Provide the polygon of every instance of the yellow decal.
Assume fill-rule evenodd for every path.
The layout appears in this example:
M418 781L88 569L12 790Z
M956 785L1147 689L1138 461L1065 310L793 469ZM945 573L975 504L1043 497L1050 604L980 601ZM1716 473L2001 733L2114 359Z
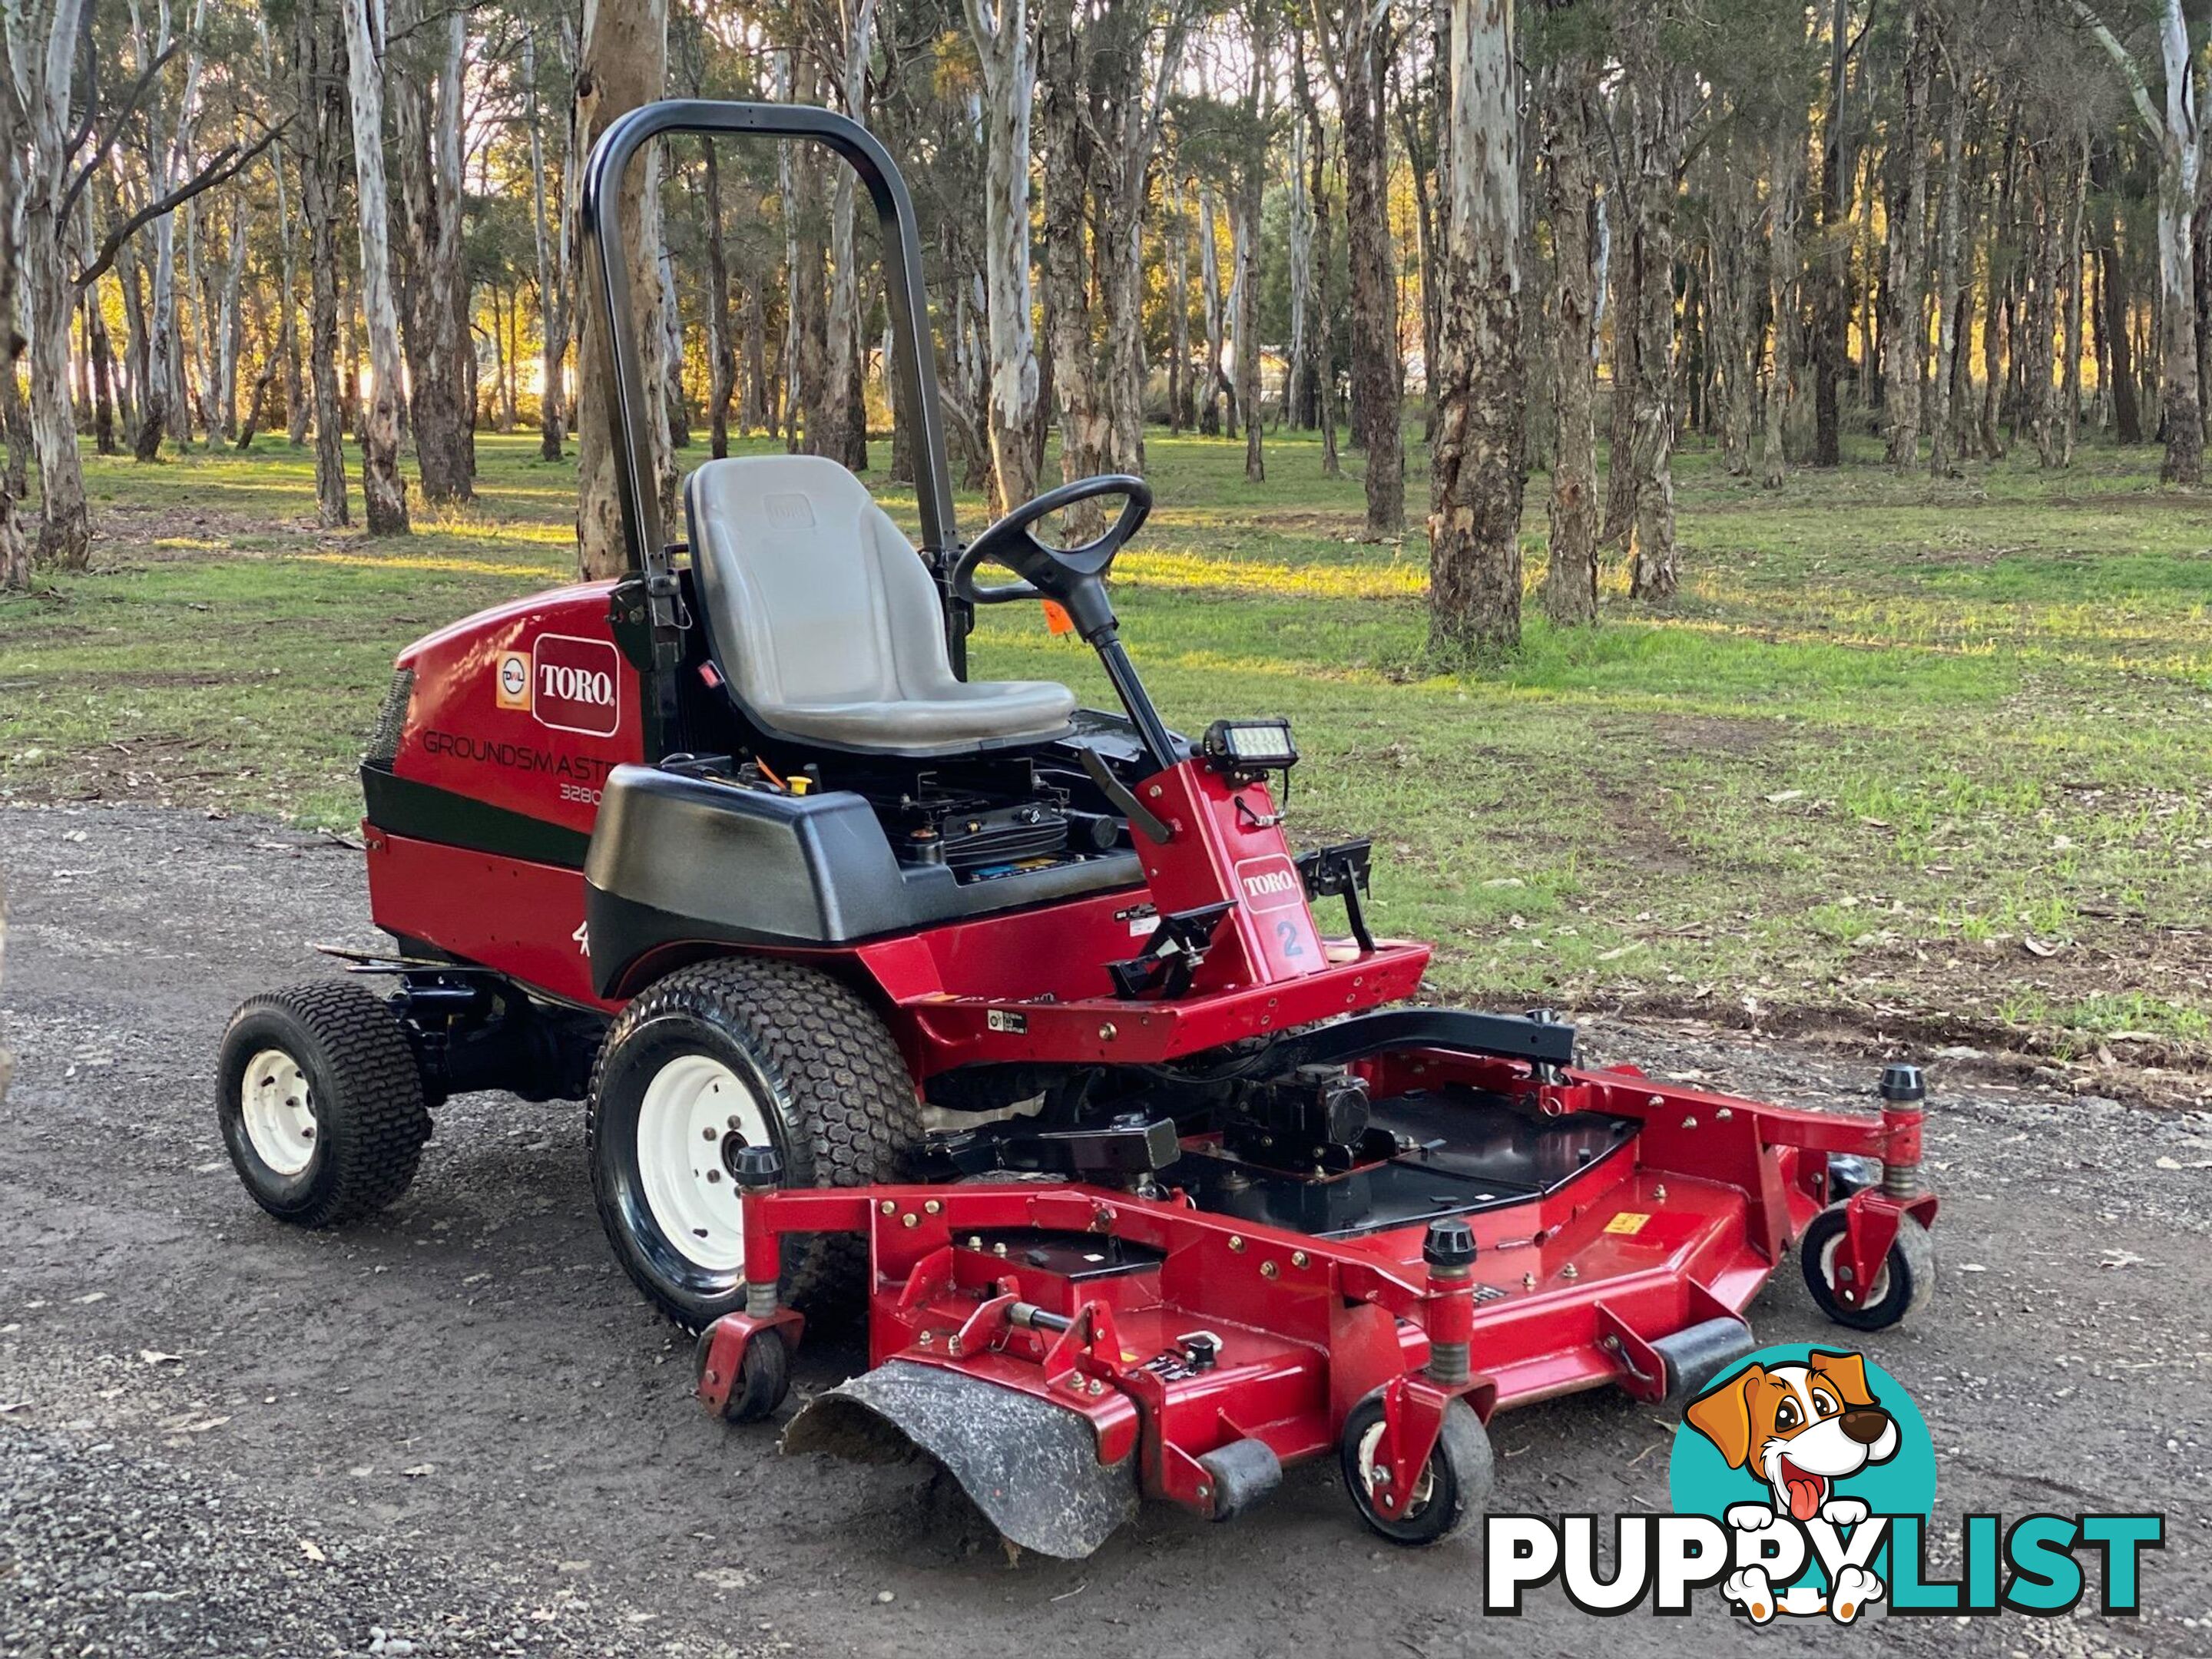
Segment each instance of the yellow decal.
M1624 1212L1617 1213L1607 1224L1604 1230L1607 1234L1624 1235L1633 1235L1640 1232L1650 1218L1647 1212Z

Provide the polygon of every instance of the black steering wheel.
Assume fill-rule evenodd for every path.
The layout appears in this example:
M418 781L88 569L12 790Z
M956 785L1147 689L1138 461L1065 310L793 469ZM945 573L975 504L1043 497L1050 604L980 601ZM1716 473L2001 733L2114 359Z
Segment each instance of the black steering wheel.
M1103 595L1103 580L1120 550L1141 528L1154 503L1146 482L1132 475L1103 475L1071 483L1035 498L992 525L967 548L951 575L953 594L973 605L995 605L1036 597L1061 604L1086 638L1098 627L1114 621ZM1125 505L1115 522L1097 538L1072 550L1039 542L1032 528L1046 516L1085 501L1108 495L1125 496ZM976 570L985 563L996 563L1013 571L1021 580L983 586L975 580Z

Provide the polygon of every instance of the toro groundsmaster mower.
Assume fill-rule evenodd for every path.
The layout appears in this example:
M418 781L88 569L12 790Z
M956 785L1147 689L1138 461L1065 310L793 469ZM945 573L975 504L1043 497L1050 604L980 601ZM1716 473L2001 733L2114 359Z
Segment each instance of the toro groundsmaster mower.
M605 319L632 315L611 219L617 185L641 144L669 132L821 142L857 169L881 219L901 418L915 428L918 550L842 467L804 455L713 460L689 479L687 545L661 538L637 343L614 321L618 472L632 569L472 616L404 652L362 769L373 916L397 949L350 965L397 981L389 1000L344 979L252 998L224 1037L218 1103L228 1146L252 1195L284 1219L329 1225L391 1201L407 1184L440 1102L476 1088L587 1100L590 1176L611 1247L644 1294L697 1336L697 1395L725 1419L763 1419L782 1405L805 1310L864 1309L872 1369L807 1404L786 1446L856 1446L888 1428L939 1459L1013 1542L1062 1557L1091 1552L1146 1496L1225 1518L1264 1496L1290 1463L1335 1455L1361 1516L1394 1541L1431 1543L1470 1524L1490 1488L1492 1412L1602 1384L1651 1401L1690 1392L1753 1345L1741 1311L1796 1244L1812 1295L1831 1318L1863 1330L1893 1324L1933 1288L1918 1073L1889 1067L1878 1115L1820 1115L1654 1082L1633 1067L1577 1068L1574 1029L1541 1012L1516 1017L1410 1006L1431 951L1370 930L1366 842L1294 850L1270 785L1299 762L1284 720L1215 719L1194 743L1164 725L1119 638L1106 577L1151 506L1141 479L1094 477L1049 492L960 547L952 513L912 207L893 161L864 129L816 109L689 101L648 106L614 125L592 155L580 208ZM1121 711L1082 710L1064 686L965 678L974 605L1051 599L1102 660ZM1048 514L1101 496L1123 503L1105 534L1076 549L1039 539Z

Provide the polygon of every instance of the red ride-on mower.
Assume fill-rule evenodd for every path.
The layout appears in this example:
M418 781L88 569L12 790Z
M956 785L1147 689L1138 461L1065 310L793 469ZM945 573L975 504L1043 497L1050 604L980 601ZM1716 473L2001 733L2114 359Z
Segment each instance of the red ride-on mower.
M641 144L667 132L818 140L854 166L878 207L896 349L899 417L915 424L920 550L834 462L796 455L709 461L689 481L689 547L661 539L636 343L615 326L620 479L633 570L473 616L403 653L362 772L373 913L398 950L351 965L398 981L389 1001L341 981L252 999L225 1036L218 1106L247 1188L276 1215L320 1226L387 1203L407 1185L435 1106L464 1089L587 1099L590 1175L612 1249L646 1296L698 1335L698 1395L726 1419L762 1419L781 1405L805 1309L865 1308L872 1369L812 1401L789 1426L787 1446L842 1445L887 1426L941 1461L1010 1540L1056 1556L1088 1553L1147 1495L1224 1518L1266 1494L1288 1464L1334 1454L1368 1524L1399 1543L1431 1543L1470 1524L1490 1489L1492 1412L1605 1383L1650 1401L1686 1394L1753 1345L1741 1312L1796 1243L1813 1297L1836 1322L1866 1331L1893 1324L1933 1288L1918 1073L1889 1067L1877 1116L1812 1114L1575 1065L1575 1030L1555 1018L1409 1007L1431 951L1370 930L1366 842L1293 851L1270 782L1299 761L1285 720L1216 719L1194 744L1164 725L1120 640L1105 579L1151 505L1140 479L1097 477L1051 491L959 549L953 523L911 204L892 161L863 129L813 109L674 101L618 121L592 154L582 205L605 318L631 316L623 265L605 234L617 183ZM1082 710L1062 685L966 678L971 607L1041 597L1060 604L1103 665L1122 711ZM1074 550L1038 538L1048 514L1104 495L1124 502L1109 531Z

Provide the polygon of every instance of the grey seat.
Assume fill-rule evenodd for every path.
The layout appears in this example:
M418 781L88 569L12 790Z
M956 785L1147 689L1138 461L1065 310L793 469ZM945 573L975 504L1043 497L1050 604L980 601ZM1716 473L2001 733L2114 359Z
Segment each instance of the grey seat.
M690 476L685 499L696 592L715 658L735 697L772 734L870 752L931 756L1052 737L1065 731L1077 699L1065 685L1048 682L961 682L951 674L935 584L913 546L852 473L826 457L768 456L710 460Z

